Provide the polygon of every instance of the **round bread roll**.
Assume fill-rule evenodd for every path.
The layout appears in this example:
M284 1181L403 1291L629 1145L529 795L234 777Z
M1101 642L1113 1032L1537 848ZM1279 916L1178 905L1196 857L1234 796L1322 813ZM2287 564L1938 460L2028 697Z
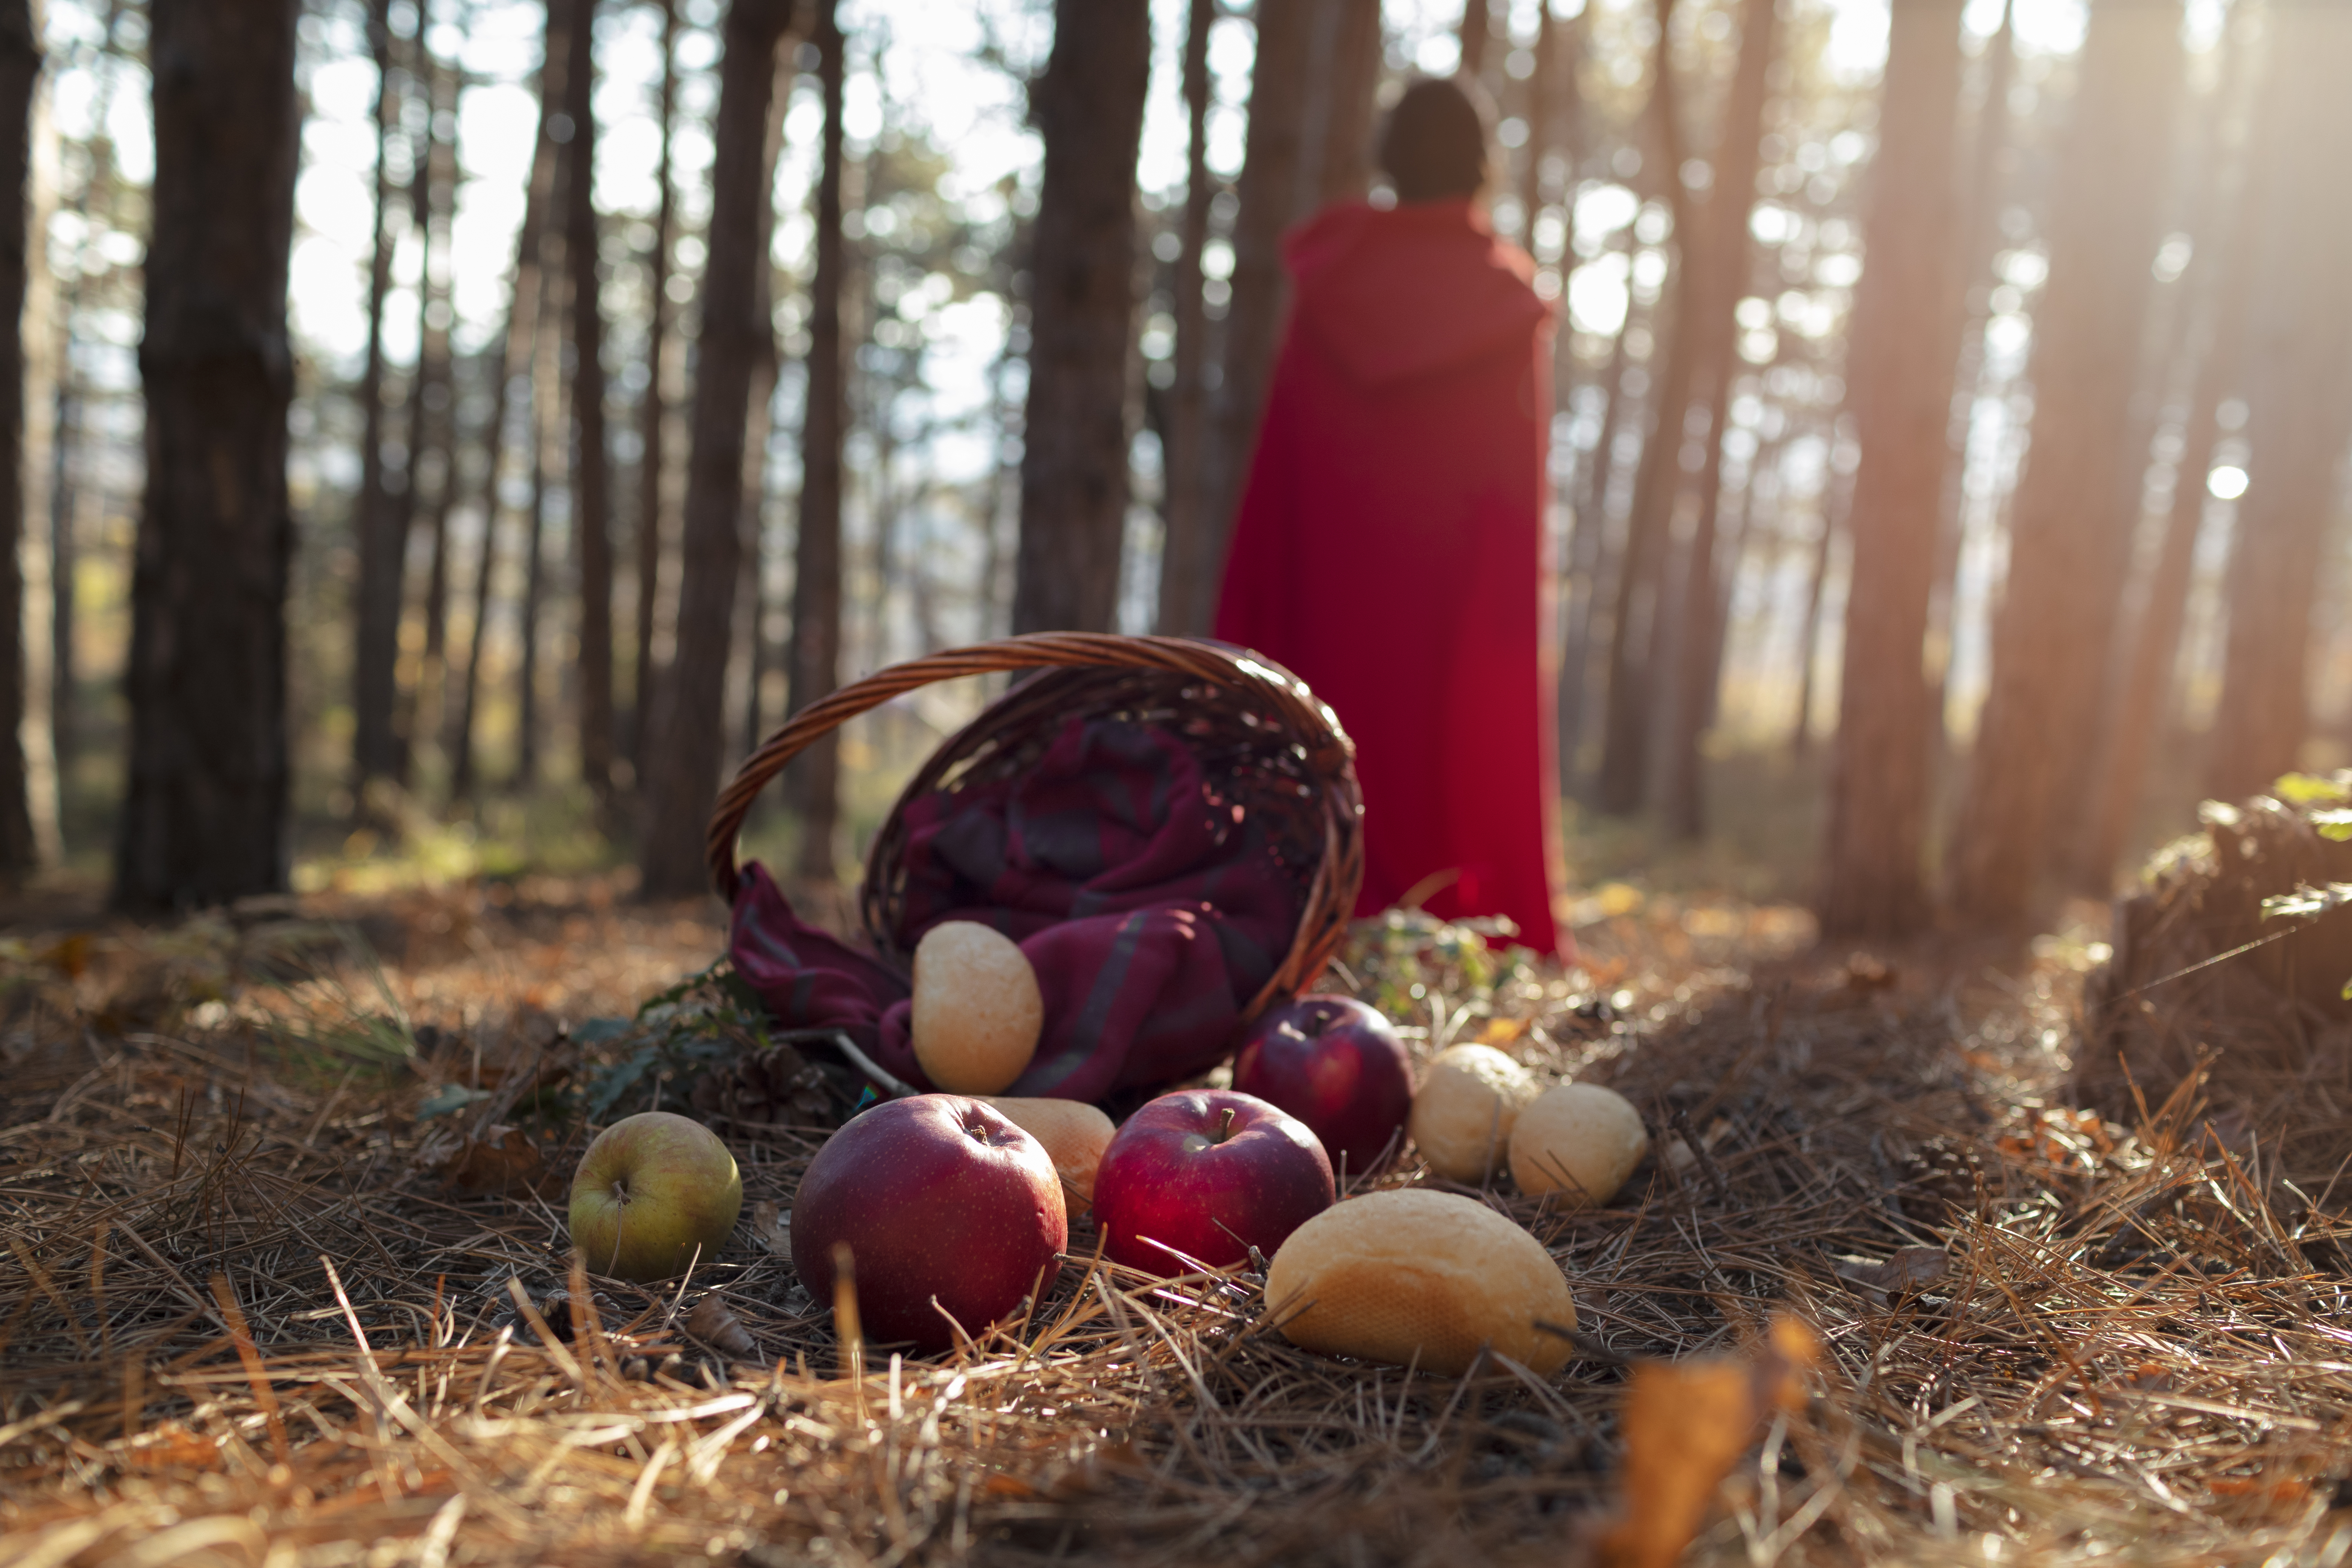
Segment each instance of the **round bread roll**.
M1101 1110L1082 1101L1046 1098L982 1098L990 1104L1043 1144L1074 1201L1070 1212L1078 1213L1090 1206L1096 1173L1102 1152L1116 1131L1113 1123Z
M1443 1177L1464 1184L1481 1183L1502 1163L1520 1108L1535 1098L1540 1087L1531 1074L1510 1058L1489 1046L1467 1045L1453 1047L1433 1058L1412 1103L1408 1128L1431 1169Z
M1522 1194L1557 1193L1563 1207L1598 1207L1612 1199L1648 1151L1650 1139L1638 1111L1619 1093L1597 1085L1565 1083L1549 1088L1519 1112L1510 1138L1509 1155L1513 1175Z
M1479 1202L1459 1195L1407 1188L1374 1192L1339 1203L1306 1222L1283 1243L1268 1268L1265 1297L1286 1339L1310 1351L1396 1363L1451 1376L1466 1372L1483 1345L1547 1377L1569 1361L1573 1347L1561 1334L1536 1327L1538 1321L1569 1331L1578 1323L1570 1289L1558 1265L1533 1236Z
M931 1084L941 1091L976 1095L997 1094L1016 1080L1034 1057L1043 1027L1043 1001L1034 970L1017 944L990 927L969 921L946 921L930 929L919 941L914 955L910 1029L912 1051Z

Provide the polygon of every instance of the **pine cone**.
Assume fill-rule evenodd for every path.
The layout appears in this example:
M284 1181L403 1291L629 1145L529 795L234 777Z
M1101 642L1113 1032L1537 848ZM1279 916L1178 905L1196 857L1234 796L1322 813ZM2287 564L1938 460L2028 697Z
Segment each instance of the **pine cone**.
M838 1120L835 1100L824 1076L788 1044L777 1044L707 1072L691 1091L691 1103L700 1119L720 1129L738 1128L833 1126Z

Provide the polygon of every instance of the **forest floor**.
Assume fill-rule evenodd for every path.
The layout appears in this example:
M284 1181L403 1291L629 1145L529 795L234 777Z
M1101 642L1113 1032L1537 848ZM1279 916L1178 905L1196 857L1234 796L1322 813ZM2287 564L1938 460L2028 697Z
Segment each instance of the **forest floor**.
M734 1246L684 1286L658 1292L578 1278L566 1260L561 1190L591 1121L663 1103L755 1038L719 986L676 988L722 950L714 907L644 908L593 876L304 895L163 930L77 921L67 905L25 908L1 944L0 1563L81 1565L656 1562L1421 1563L1668 1560L1686 1538L1710 1562L2343 1562L2352 1538L2352 1342L2343 1275L2351 1235L2312 1173L2278 1170L2256 1129L2215 1136L2189 1089L2126 1125L2070 1108L2073 1010L2101 932L2095 906L2029 949L1823 950L1796 909L1612 882L1579 905L1581 971L1513 967L1459 928L1366 926L1345 956L1349 978L1406 1020L1416 1053L1470 1037L1504 1045L1541 1073L1611 1082L1644 1111L1655 1153L1609 1207L1563 1213L1503 1187L1477 1194L1532 1230L1570 1272L1581 1323L1576 1360L1549 1381L1496 1363L1453 1380L1310 1356L1270 1331L1250 1272L1161 1283L1091 1261L1087 1226L1034 1310L947 1359L850 1366L782 1256L791 1196L822 1125L738 1141L749 1201ZM1416 1165L1380 1184L1435 1183Z

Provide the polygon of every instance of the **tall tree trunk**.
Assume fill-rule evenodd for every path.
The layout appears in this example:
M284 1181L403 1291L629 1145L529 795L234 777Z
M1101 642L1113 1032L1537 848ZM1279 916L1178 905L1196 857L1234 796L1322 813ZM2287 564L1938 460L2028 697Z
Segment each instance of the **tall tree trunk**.
M767 666L763 624L768 605L766 585L766 479L770 444L773 434L775 392L779 377L777 347L772 330L756 355L748 407L741 522L745 566L740 575L746 651L746 689L740 755L755 748L763 735L761 689ZM759 277L759 314L762 321L772 321L772 265L762 266ZM772 253L772 204L769 225L760 248L763 259ZM781 112L770 116L771 137L781 130ZM780 111L788 90L780 83L776 104Z
M2342 86L2352 63L2352 10L2330 5L2282 5L2269 10L2273 65L2265 97L2264 176L2284 198L2263 201L2260 226L2249 237L2256 251L2245 382L2251 485L2239 505L2231 561L2225 679L2207 765L2207 793L2226 800L2259 791L2294 767L2307 726L2312 609L2324 546L2337 519L2342 460L2352 430L2352 215L2337 198L2345 161L2352 156L2352 100Z
M614 737L613 689L611 468L606 429L606 382L602 359L604 335L598 220L594 201L595 145L593 24L597 0L574 0L564 99L574 131L571 146L566 212L566 252L570 264L574 357L572 521L580 565L578 749L581 775L609 821Z
M2163 3L2094 6L2080 65L2080 84L2053 190L2049 278L2036 315L2032 375L2036 410L2031 451L2013 503L2010 566L1994 632L1992 682L1981 717L1953 854L1952 901L1965 919L1981 925L2006 925L2025 918L2053 847L2051 841L2073 755L2089 732L2107 668L2130 525L2121 483L2170 149L2168 119L2182 62L2178 6Z
M551 12L542 47L539 120L505 326L494 357L490 409L485 431L484 466L479 498L481 531L473 582L472 617L463 683L449 741L453 796L468 796L476 785L478 711L498 556L496 543L502 502L500 483L505 464L512 383L519 373L531 379L531 407L537 408L536 354L546 281L542 258L547 217L552 207L560 151L551 133L551 121L562 99L562 77L568 50L557 13Z
M1205 380L1207 328L1202 264L1216 184L1207 163L1206 126L1211 90L1207 49L1219 0L1190 0L1181 83L1189 123L1187 184L1172 281L1172 311L1175 326L1172 375L1166 397L1163 514L1165 528L1156 626L1164 634L1205 630L1213 610L1213 574L1202 559L1205 541L1207 493L1203 482L1208 395Z
M1133 360L1136 266L1135 172L1150 58L1149 0L1057 0L1053 48L1045 74L1033 89L1032 112L1043 134L1045 160L1031 259L1030 359L1013 623L1016 631L1112 629L1129 482L1129 381Z
M1955 262L1954 134L1962 71L1959 35L1964 0L1916 0L1894 13L1864 237L1868 264L1859 286L1848 363L1849 404L1862 453L1850 522L1853 548L1820 919L1825 933L1889 939L1916 930L1927 915L1924 860L1931 802L1931 689L1923 665L1930 595L1934 586L1951 410L1950 367L1957 362L1967 285Z
M1748 224L1759 165L1766 86L1775 36L1775 0L1748 0L1741 16L1742 43L1725 112L1725 130L1714 163L1714 184L1706 208L1706 247L1714 289L1698 302L1706 336L1709 426L1707 454L1699 480L1700 510L1687 560L1676 671L1677 689L1665 754L1662 795L1668 831L1676 838L1695 840L1705 833L1701 739L1711 720L1711 699L1720 651L1716 608L1723 584L1717 545L1722 464L1732 381L1737 366L1734 311L1750 279L1752 243Z
M11 193L0 205L0 879L18 879L37 868L39 858L34 833L25 745L19 736L26 705L24 583L17 562L26 522L26 350L22 330L28 269L32 265L31 138L34 100L43 57L29 0L7 0L0 5L0 188Z
M1532 50L1532 68L1523 88L1523 117L1528 130L1518 163L1517 195L1521 214L1520 229L1521 244L1531 252L1535 249L1535 219L1544 205L1543 170L1552 111L1551 79L1555 67L1556 29L1549 4L1538 7L1537 31Z
M693 399L676 657L661 689L659 743L649 759L640 839L641 889L647 897L685 897L705 887L704 829L720 774L725 673L732 641L732 607L741 560L740 523L747 424L757 359L773 327L761 312L760 275L770 264L761 247L769 221L773 177L769 125L778 92L778 47L793 18L792 0L732 0L724 26L698 350Z
M1655 0L1659 29L1648 115L1664 165L1661 180L1673 210L1678 265L1670 281L1673 329L1651 404L1653 427L1641 456L1614 595L1601 768L1594 800L1601 811L1624 816L1640 810L1648 793L1654 703L1663 673L1652 653L1663 647L1664 574L1673 513L1680 492L1681 454L1688 437L1686 422L1698 367L1709 362L1716 333L1729 330L1730 298L1715 309L1731 269L1717 264L1706 206L1694 199L1680 177L1685 153L1670 41L1675 0ZM1727 115L1726 143L1736 134Z
M147 478L133 569L131 647L126 675L131 732L112 897L115 907L133 913L210 905L286 885L289 773L285 604L292 537L286 481L287 421L294 367L285 313L299 128L295 62L299 0L160 0L150 11L155 155L142 366L146 408Z
M418 353L407 391L404 482L394 511L404 584L406 560L424 494L429 456L438 452L442 465L441 493L446 496L452 447L447 436L451 405L449 308L445 226L437 221L441 148L435 123L440 107L436 64L430 53L431 0L418 0L408 63L413 93L425 108L424 124L414 142L409 193L411 230L419 239L418 304ZM415 721L425 678L423 668L404 686L397 679L399 664L395 620L394 724L395 756L394 777L405 786L410 777ZM443 542L436 537L425 605L428 639L425 669L437 662L436 626ZM431 517L444 516L436 497Z
M1809 566L1806 603L1798 646L1798 689L1790 750L1792 760L1801 762L1810 755L1812 740L1812 712L1815 703L1815 683L1827 584L1831 571L1835 537L1842 524L1831 496L1824 495L1821 531L1814 541Z
M1380 0L1315 0L1309 47L1309 66L1294 209L1301 216L1330 202L1363 199L1371 181L1372 119L1384 48Z
M667 402L664 379L672 306L668 299L676 195L671 163L677 94L677 40L678 26L677 0L659 0L663 18L662 67L657 112L660 142L656 175L659 195L648 254L649 307L646 356L647 378L640 406L641 449L637 516L634 680L628 745L637 778L642 778L646 761L647 717L656 683L653 652L656 608L661 594L661 561L667 531L665 500Z
M1205 635L1212 623L1233 516L1251 460L1286 305L1286 281L1281 264L1280 237L1297 218L1307 95L1298 89L1312 56L1316 0L1260 0L1255 11L1255 50L1243 169L1237 181L1229 306L1223 326L1221 375L1202 464L1202 527L1183 565L1186 616L1164 629L1184 635Z
M1464 14L1459 29L1460 76L1475 82L1482 77L1492 31L1492 0L1465 0Z
M2197 373L2184 420L2172 501L2154 567L2128 639L2129 656L2107 723L2087 831L2074 875L2086 891L2104 892L2126 847L2143 793L2147 765L2171 693L2208 500L2208 479L2220 434L2218 406L2239 388L2254 283L2255 246L2250 236L2263 224L2268 181L2260 141L2250 138L2231 169L2221 148L2221 121L2241 111L2260 126L2250 88L2261 81L2260 47L2241 16L2233 15L2226 84L2210 113L2213 124L2208 189L2195 254L2204 321L2189 352L2196 356Z
M531 444L529 511L525 530L523 589L518 612L517 759L509 786L526 790L541 782L545 721L541 710L540 661L547 591L546 541L550 479L562 471L566 454L563 438L568 424L568 388L562 379L564 241L558 234L542 235L545 267L533 347L529 428ZM568 149L558 158L560 181L570 156Z
M99 235L112 226L118 188L112 141L103 128L110 125L117 79L112 64L127 0L109 0L91 111L93 126L100 129L85 146L89 163L76 207L85 217L73 270L58 307L58 367L51 460L50 510L52 611L49 711L52 752L60 780L69 774L79 752L79 661L76 646L84 395L74 353L88 278L99 264Z
M430 133L428 151L435 161L431 209L427 216L432 247L445 258L437 278L427 268L426 340L432 374L425 389L434 421L434 448L440 458L429 522L429 564L425 594L423 664L413 701L416 719L404 727L412 749L418 739L441 730L446 710L451 518L461 478L457 385L452 336L455 315L451 256L452 232L462 163L456 137L463 80L462 66L434 69L430 99L436 115L447 113L452 129L448 141Z
M1625 374L1630 359L1628 339L1634 323L1635 306L1629 290L1626 310L1615 335L1602 384L1602 419L1580 496L1574 509L1566 589L1564 649L1557 702L1560 779L1571 783L1578 778L1589 687L1593 611L1600 600L1609 550L1608 497L1615 471L1615 452L1630 397L1625 389ZM1633 243L1630 226L1626 232L1629 250Z
M843 230L844 46L833 0L817 0L814 28L824 118L814 216L815 256L810 294L810 336L807 354L789 676L789 706L796 712L836 689L842 637L841 537L844 442L848 420L843 346L842 296L846 268ZM838 751L836 738L830 733L794 760L792 785L802 826L796 871L811 880L832 881L837 877L835 845L837 820Z
M376 72L375 121L374 225L368 300L368 337L360 393L362 421L360 488L356 502L357 577L353 619L353 796L358 811L366 814L365 785L373 779L393 776L399 769L400 749L394 721L396 663L404 543L383 469L384 369L382 321L391 284L394 242L390 220L393 197L389 154L400 117L400 100L394 88L388 0L370 0L366 28Z

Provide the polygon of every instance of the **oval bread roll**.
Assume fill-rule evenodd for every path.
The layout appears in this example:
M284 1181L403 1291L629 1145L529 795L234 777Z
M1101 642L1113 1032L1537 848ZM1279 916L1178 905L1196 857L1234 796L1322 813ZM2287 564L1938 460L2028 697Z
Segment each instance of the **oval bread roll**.
M1508 1148L1513 1178L1523 1194L1558 1193L1563 1207L1595 1207L1609 1203L1648 1151L1650 1139L1638 1111L1621 1094L1601 1086L1566 1082L1548 1089L1518 1113Z
M1073 1198L1072 1214L1090 1206L1096 1174L1103 1151L1116 1131L1108 1115L1094 1106L1081 1101L1046 1098L982 1098L990 1104L1043 1144Z
M1265 1296L1286 1338L1307 1350L1402 1364L1451 1376L1466 1372L1483 1345L1547 1377L1570 1360L1573 1346L1561 1335L1537 1328L1538 1321L1569 1331L1578 1323L1570 1290L1558 1265L1532 1236L1481 1203L1460 1195L1408 1188L1375 1192L1339 1203L1302 1225L1279 1248L1269 1267Z
M1411 1134L1433 1173L1464 1184L1482 1183L1503 1162L1520 1108L1535 1098L1540 1088L1532 1074L1509 1057L1489 1046L1467 1045L1451 1047L1433 1058L1413 1100L1409 1121Z
M925 1075L939 1090L980 1096L997 1094L1015 1081L1033 1059L1042 1030L1044 1005L1034 973L1019 946L992 928L971 921L945 921L924 933L914 953L910 1030L912 1049Z

